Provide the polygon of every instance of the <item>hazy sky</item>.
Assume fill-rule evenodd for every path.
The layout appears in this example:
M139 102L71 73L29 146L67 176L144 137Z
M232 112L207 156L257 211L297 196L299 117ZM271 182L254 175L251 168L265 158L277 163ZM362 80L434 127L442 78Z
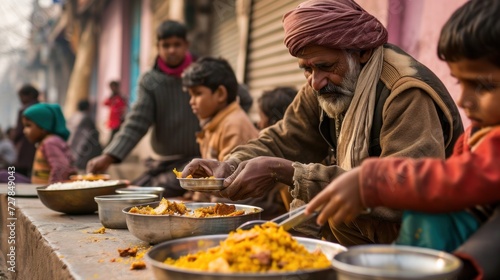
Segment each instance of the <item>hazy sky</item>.
M33 0L0 0L0 39L2 43L0 45L0 75L2 75L5 69L15 56L15 52L26 46L26 41L28 37L31 25L29 20L33 4Z
M0 77L3 78L8 72L10 67L15 63L17 63L19 54L16 52L20 49L25 48L31 25L30 21L30 17L33 5L33 0L0 0ZM8 85L0 85L0 117L0 128L4 129L8 126L15 124L16 116L20 105L17 99L16 92L11 90Z

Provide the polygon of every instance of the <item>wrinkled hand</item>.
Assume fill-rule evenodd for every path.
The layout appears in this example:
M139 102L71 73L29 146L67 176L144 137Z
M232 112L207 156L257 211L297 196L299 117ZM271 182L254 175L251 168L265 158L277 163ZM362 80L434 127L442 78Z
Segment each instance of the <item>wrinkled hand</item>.
M86 169L87 173L93 173L95 174L104 173L112 163L115 163L116 161L112 156L105 154L104 154L90 160L87 164Z
M230 198L232 200L238 200L253 197L259 197L265 195L278 181L287 184L291 184L293 175L292 161L280 158L272 157L265 157L261 156L240 163L235 171L231 176L227 177L224 183L225 189L219 192L222 197Z
M195 178L208 177L213 176L217 178L226 178L231 175L232 171L231 169L231 165L226 162L220 162L216 160L200 159L193 159L190 163L185 166L182 172L182 178L186 178L188 175L192 175Z
M334 223L337 224L354 219L356 217L365 210L361 197L359 180L360 172L360 168L358 167L341 175L332 182L309 202L305 214L307 215L313 212L318 208L323 207L317 219L318 225L323 225L327 222L328 218L332 218Z

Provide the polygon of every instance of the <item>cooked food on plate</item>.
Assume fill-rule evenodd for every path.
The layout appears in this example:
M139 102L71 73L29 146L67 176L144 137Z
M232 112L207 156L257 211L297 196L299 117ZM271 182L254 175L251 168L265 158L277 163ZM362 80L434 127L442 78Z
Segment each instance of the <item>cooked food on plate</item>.
M182 171L177 171L176 167L175 169L174 167L173 171L177 178L182 178ZM213 176L209 176L211 177L196 178L199 179L212 179L216 178ZM189 179L192 178L194 177L192 175L188 175L187 177L184 177Z
M313 252L309 252L303 245L299 243L287 232L274 223L270 222L253 228L249 230L243 230L239 229L230 233L225 240L221 242L219 246L211 248L207 250L183 256L177 259L167 258L164 263L180 268L184 268L211 272L232 273L255 273L278 272L291 272L300 270L315 269L323 269L331 266L330 262L319 248Z
M164 198L163 197L158 206L154 208L149 206L139 206L131 208L129 212L130 213L149 215L174 215L187 216L199 218L212 217L233 216L237 216L245 214L245 210L237 210L235 205L231 205L222 203L218 203L212 206L203 207L195 209L192 211L186 207L186 205L182 202L170 201Z

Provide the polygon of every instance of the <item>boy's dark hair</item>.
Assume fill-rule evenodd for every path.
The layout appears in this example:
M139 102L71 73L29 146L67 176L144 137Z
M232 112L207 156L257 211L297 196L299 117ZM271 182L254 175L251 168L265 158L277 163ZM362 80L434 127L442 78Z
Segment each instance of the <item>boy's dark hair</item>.
M276 87L275 89L266 91L259 97L258 101L258 105L261 111L267 116L269 121L269 125L272 125L282 119L286 110L295 97L297 93L297 89L290 87Z
M470 59L472 60L484 58L490 61L500 67L500 21L497 19L500 14L500 1L496 0L470 0L454 12L442 28L438 45L438 54L439 58L445 61L454 62L463 59Z
M119 87L119 81L111 81L109 84L110 88L111 87L115 86L113 87Z
M83 112L88 110L90 108L90 104L88 100L83 100L79 101L77 106L78 110L79 111Z
M187 40L187 28L183 24L176 21L168 20L163 22L158 26L157 31L157 41L168 38L173 37L178 37Z
M188 67L184 72L182 76L182 82L184 87L203 86L210 88L213 92L220 86L224 86L227 91L227 105L236 100L238 89L238 83L233 70L227 61L223 58L203 57Z
M36 100L37 98L38 100L39 92L34 86L33 86L29 84L25 84L19 89L18 94L24 96L29 96Z

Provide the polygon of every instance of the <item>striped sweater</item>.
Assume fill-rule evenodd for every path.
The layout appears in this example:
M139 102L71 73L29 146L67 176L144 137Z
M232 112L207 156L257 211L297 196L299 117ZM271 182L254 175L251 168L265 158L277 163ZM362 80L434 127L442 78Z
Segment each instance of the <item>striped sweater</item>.
M140 80L138 96L121 129L104 151L104 153L111 155L121 162L137 144L147 132L150 127L152 128L151 145L154 152L161 156L181 158L199 157L199 148L196 142L195 132L200 129L198 120L191 110L189 103L189 94L183 91L181 78L169 76L161 72L156 67L143 75Z

